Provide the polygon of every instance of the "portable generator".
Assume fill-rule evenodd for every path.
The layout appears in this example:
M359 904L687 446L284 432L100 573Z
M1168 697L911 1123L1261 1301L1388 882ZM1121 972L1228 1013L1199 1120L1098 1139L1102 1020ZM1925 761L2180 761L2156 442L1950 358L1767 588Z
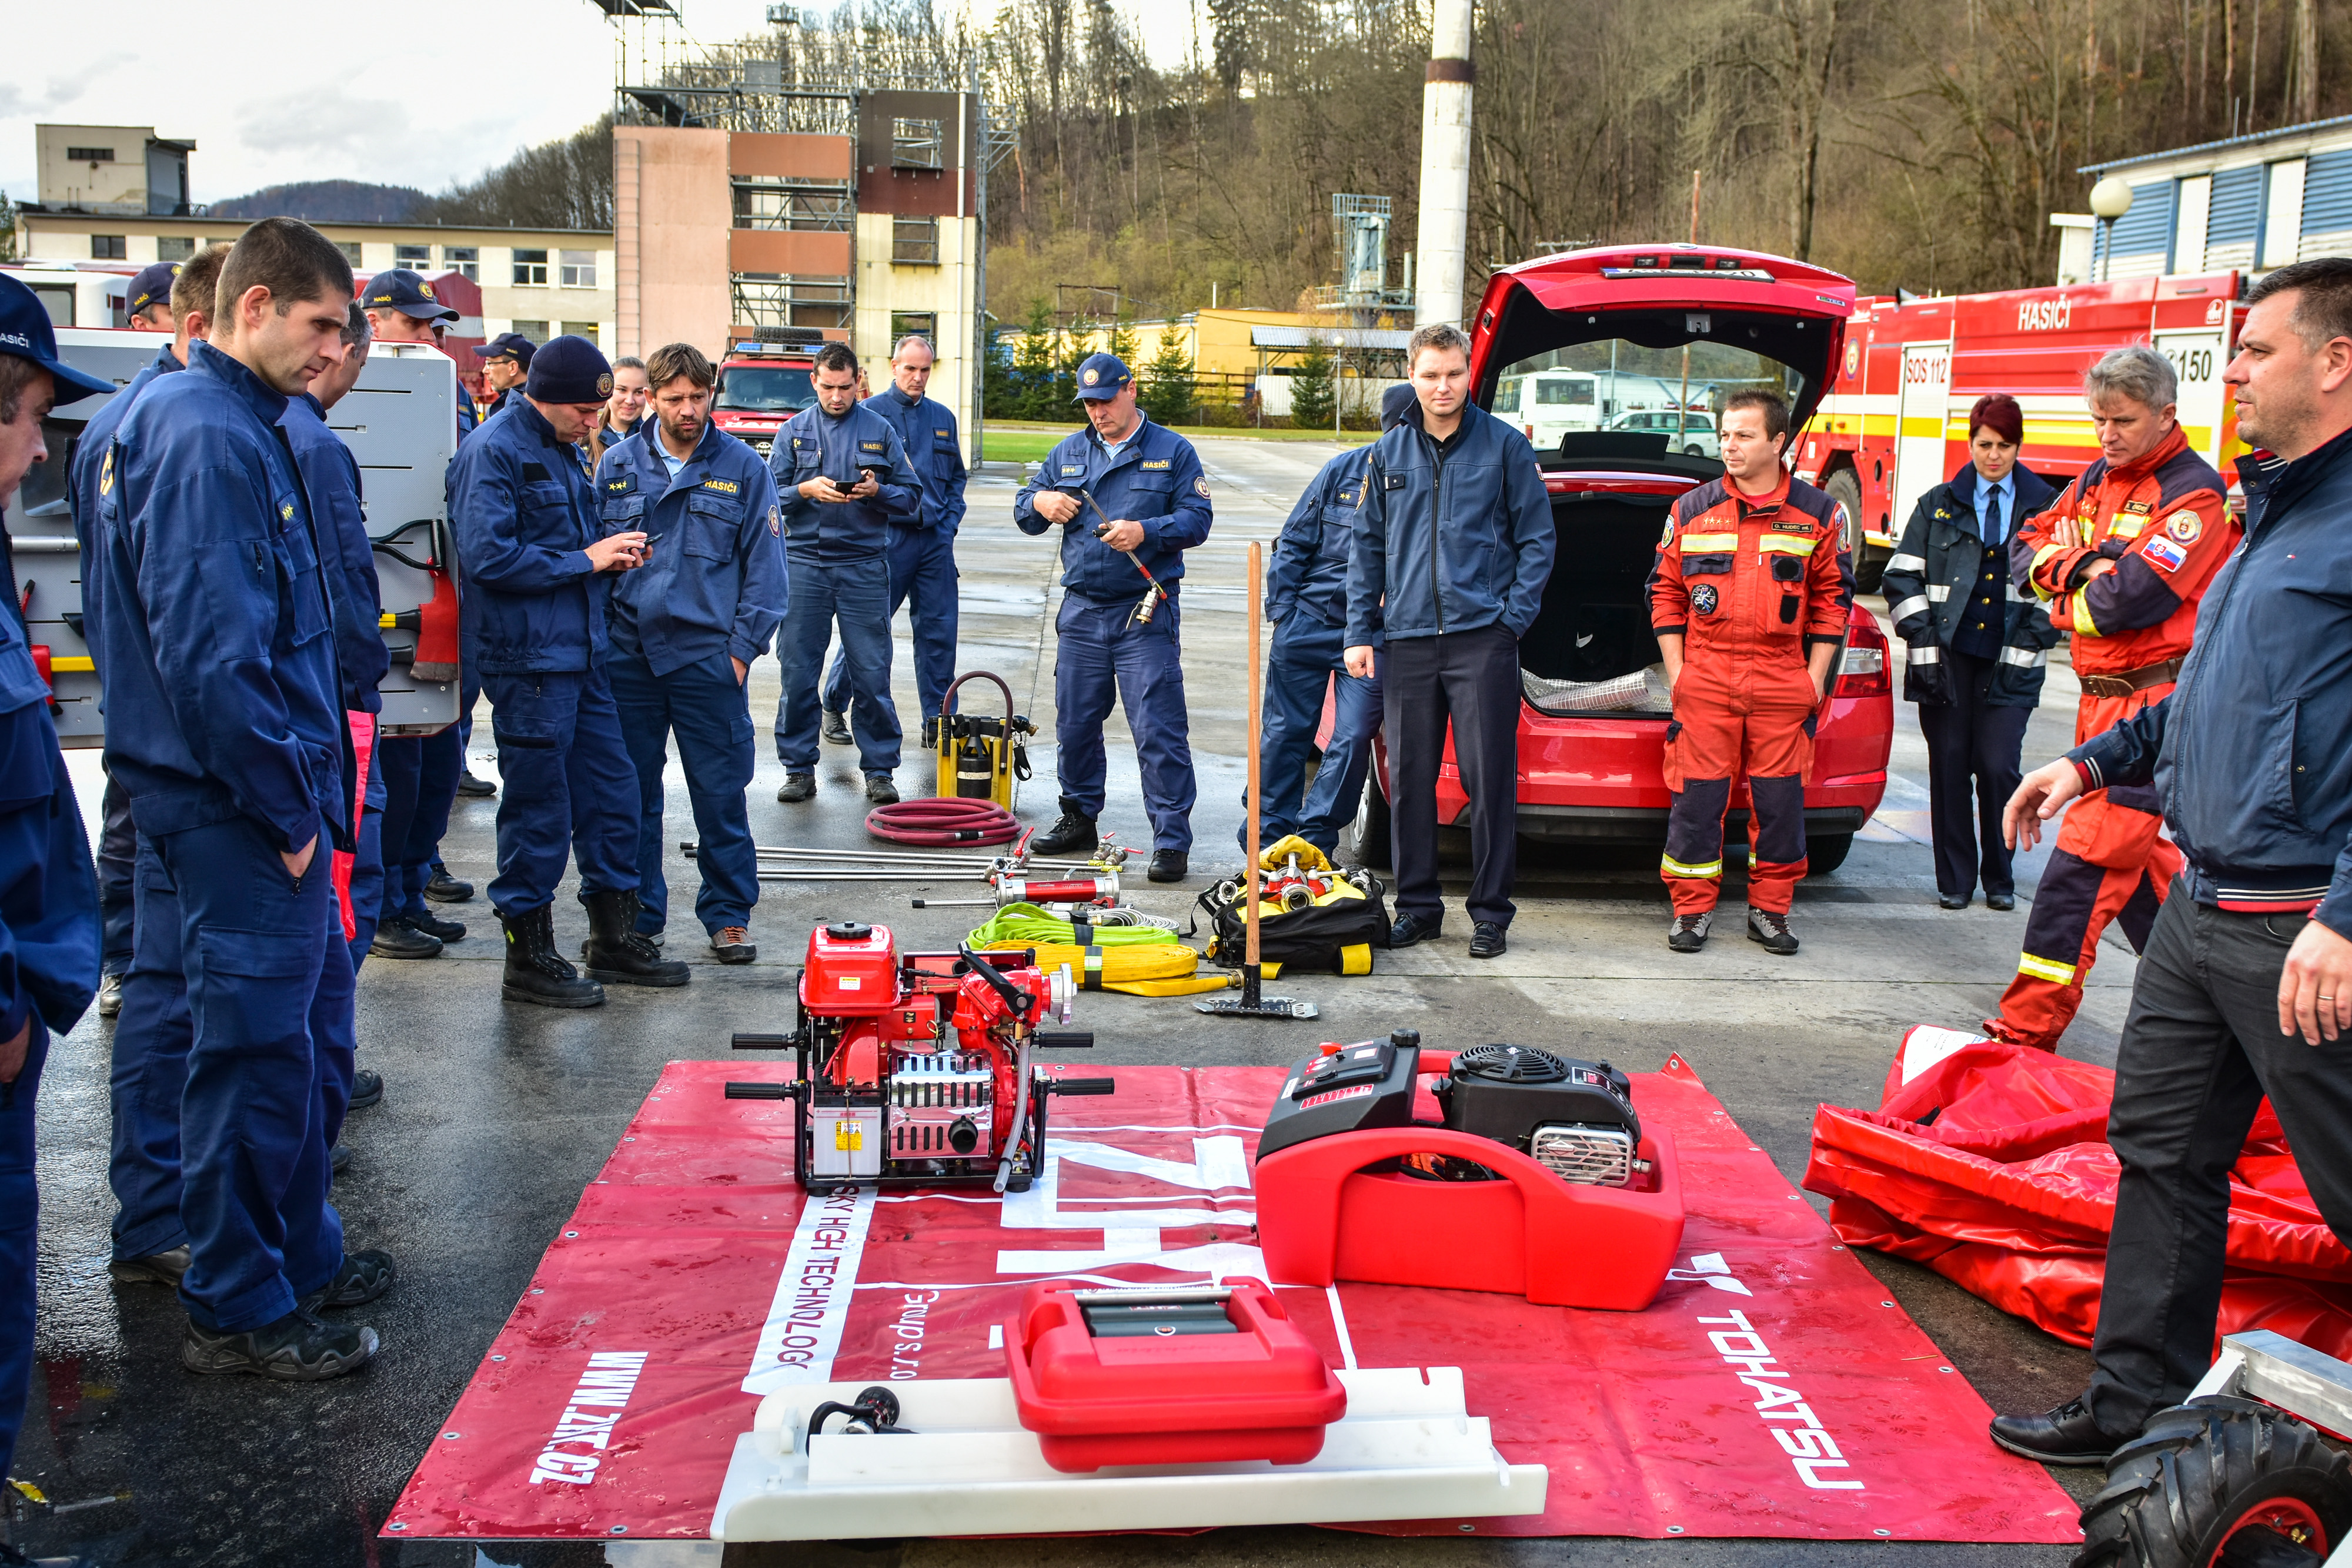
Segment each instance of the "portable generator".
M1111 1094L1114 1080L1059 1078L1036 1071L1034 1051L1091 1047L1092 1033L1040 1030L1043 1022L1067 1022L1077 984L1066 966L1047 974L1037 967L1034 950L899 954L888 927L839 921L812 931L798 990L797 1026L792 1034L736 1034L736 1050L793 1050L798 1075L786 1082L730 1082L728 1098L793 1100L796 1178L805 1189L868 1183L883 1186L991 1185L998 1191L1025 1191L1041 1166L1050 1095Z
M990 672L970 672L956 678L942 697L941 711L924 718L923 743L937 754L936 794L942 799L989 800L1008 812L1013 809L1015 784L1031 777L1024 738L1037 731L1030 719L1015 713L1009 685ZM985 680L997 685L1004 699L1003 718L985 717L951 711L956 694L967 681Z

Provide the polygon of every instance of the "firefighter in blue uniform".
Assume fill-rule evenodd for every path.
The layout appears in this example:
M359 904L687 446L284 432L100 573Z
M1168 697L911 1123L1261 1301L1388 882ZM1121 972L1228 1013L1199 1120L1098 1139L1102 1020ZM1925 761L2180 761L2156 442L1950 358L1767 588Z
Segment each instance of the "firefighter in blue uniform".
M596 421L611 391L610 365L592 342L567 334L536 351L527 382L460 449L451 481L453 523L465 587L461 606L462 657L478 670L490 703L503 783L497 819L498 873L488 890L506 936L503 994L509 1000L571 1009L602 1004L602 981L655 987L684 986L691 977L686 964L665 961L637 928L638 781L623 738L609 677L606 603L610 575L643 565L648 539L640 528L604 535L574 444ZM584 979L554 949L551 904L569 860L576 857L592 933L583 951Z
M51 1033L69 1030L89 1005L100 979L100 921L90 850L47 708L48 692L31 657L0 516L0 561L6 566L8 601L0 611L0 1484L4 1484L26 1408L35 1345L37 1208L34 1140L38 1091ZM59 362L47 313L34 292L12 277L0 277L0 498L15 493L26 473L47 456L41 423L52 408L114 391L111 383L70 370ZM5 1511L0 1509L0 1559L23 1562L6 1543Z
M1346 581L1352 529L1372 448L1368 444L1335 456L1317 474L1277 536L1266 579L1264 615L1276 626L1266 672L1261 787L1266 804L1259 818L1262 844L1295 832L1329 855L1335 853L1340 826L1353 820L1369 768L1370 742L1381 727L1381 692L1379 677L1357 678L1345 667ZM1331 692L1335 723L1319 768L1301 803L1302 782L1318 732L1327 687ZM1383 394L1382 430L1398 423L1415 398L1410 384L1399 383ZM1236 836L1246 849L1246 819Z
M1189 873L1190 815L1196 795L1180 655L1178 585L1184 572L1183 550L1204 541L1212 525L1211 492L1192 445L1141 413L1129 367L1113 355L1099 352L1082 361L1076 380L1091 428L1063 439L1015 499L1015 523L1032 536L1060 527L1065 599L1057 618L1055 690L1061 817L1034 847L1051 855L1094 850L1108 776L1102 727L1116 700L1123 708L1133 737L1154 843L1147 875L1154 882L1180 882ZM1145 619L1145 596L1153 592L1127 555L1131 552L1168 592Z
M101 497L92 570L101 577L108 765L130 792L139 832L177 894L188 1008L198 1023L180 1103L181 1214L191 1251L179 1292L190 1313L181 1360L192 1371L311 1380L345 1374L374 1354L374 1331L321 1320L317 1312L362 1304L390 1287L392 1260L378 1251L346 1256L319 1120L331 1069L314 1042L334 1036L335 969L349 967L330 887L331 849L352 847L351 756L333 620L332 522L321 523L276 423L314 374L342 361L352 285L342 254L306 224L274 218L249 226L223 267L211 342L192 345L186 373L163 378L135 405L100 459Z
M605 530L645 532L654 542L642 567L614 583L609 606L613 690L638 783L642 822L637 845L641 933L656 934L666 924L668 894L661 867L667 739L675 731L697 832L696 861L702 879L695 906L718 962L742 965L757 958L747 925L759 895L757 859L745 797L756 768L756 743L746 688L750 664L768 651L788 599L777 499L765 465L748 444L713 424L708 416L718 371L693 346L678 342L656 350L642 372L652 383L651 411L638 433L617 441L599 463L594 489Z
M787 773L777 800L802 802L814 796L820 731L820 676L833 628L838 624L867 800L885 805L899 799L892 776L900 759L902 730L890 693L890 578L887 556L893 523L914 523L921 516L922 486L890 422L857 402L858 364L846 345L827 342L814 356L813 377L818 402L796 414L776 434L770 459L783 522L793 590L779 647L784 683L775 729L779 757Z
M926 393L935 360L930 343L920 335L908 335L893 348L891 386L862 402L890 423L923 487L919 516L890 525L887 552L890 616L908 604L920 716L936 716L955 674L959 591L953 544L966 509L966 475L955 414ZM846 723L849 686L843 655L835 653L823 688L824 739L846 746L853 738Z

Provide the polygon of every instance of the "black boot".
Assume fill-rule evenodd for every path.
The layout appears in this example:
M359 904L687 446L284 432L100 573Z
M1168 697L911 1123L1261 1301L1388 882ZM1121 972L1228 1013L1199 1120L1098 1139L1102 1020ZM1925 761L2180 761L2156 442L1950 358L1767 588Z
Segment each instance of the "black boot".
M640 905L635 891L583 893L592 935L582 949L583 964L593 979L604 982L659 988L684 987L690 979L690 968L685 962L663 960L657 948L635 928Z
M507 945L501 992L505 999L550 1007L575 1009L599 1006L605 1000L602 987L583 977L554 950L551 904L517 915L499 915Z
M1031 841L1032 852L1058 856L1080 851L1090 854L1097 848L1099 838L1095 819L1081 812L1065 798L1060 817L1049 829Z

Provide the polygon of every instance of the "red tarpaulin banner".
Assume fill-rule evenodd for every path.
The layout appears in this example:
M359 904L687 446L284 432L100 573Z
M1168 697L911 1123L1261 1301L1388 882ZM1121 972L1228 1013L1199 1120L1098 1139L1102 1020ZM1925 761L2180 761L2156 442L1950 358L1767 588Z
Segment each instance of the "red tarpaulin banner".
M385 1524L391 1537L706 1539L731 1451L764 1393L791 1383L1003 1376L1001 1327L1035 1279L1169 1284L1263 1272L1253 1226L1250 1155L1283 1073L1275 1068L1118 1067L1115 1097L1056 1100L1047 1163L1032 1192L998 1197L983 1189L807 1197L789 1177L791 1103L723 1099L740 1062L671 1062L543 1263ZM2039 1467L1998 1451L1982 1436L1990 1410L1678 1059L1633 1082L1640 1114L1676 1138L1689 1216L1677 1267L1651 1309L1635 1314L1532 1306L1516 1296L1351 1284L1281 1289L1283 1306L1339 1366L1456 1366L1507 1459L1549 1466L1549 1512L1523 1519L1386 1522L1354 1527L1382 1533L1766 1537L2068 1542L2079 1540L2075 1505Z
M2078 1345L2089 1345L2095 1324L2119 1166L2105 1135L2115 1078L2112 1071L2032 1049L1921 1028L1906 1034L1877 1112L1821 1106L1805 1186L1832 1197L1831 1223L1842 1239L1923 1263L1989 1301ZM2329 1229L2309 1197L2276 1118L2264 1102L2231 1176L2226 1273L2218 1334L2268 1328L2339 1358L2352 1356L2352 1255Z

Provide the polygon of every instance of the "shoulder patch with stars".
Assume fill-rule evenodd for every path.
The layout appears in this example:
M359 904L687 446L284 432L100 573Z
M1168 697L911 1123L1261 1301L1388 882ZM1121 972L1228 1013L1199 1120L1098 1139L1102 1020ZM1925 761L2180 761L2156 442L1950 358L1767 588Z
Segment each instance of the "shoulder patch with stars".
M1085 472L1085 466L1083 463L1066 463L1061 465L1061 473L1066 476L1082 476Z
M637 488L638 481L635 474L628 473L605 481L604 488L608 496L618 496L632 493Z
M2202 519L2192 510L2181 510L2168 519L2164 529L2171 538L2185 544L2194 542L2201 534Z
M1360 504L1364 489L1363 482L1360 479L1341 487L1337 493L1337 501L1340 506L1352 507Z
M700 487L706 490L732 495L740 494L740 486L736 481L722 478L714 477L704 480Z
M1209 498L1212 494L1208 482L1202 477L1197 477L1194 486L1196 491L1202 498Z

